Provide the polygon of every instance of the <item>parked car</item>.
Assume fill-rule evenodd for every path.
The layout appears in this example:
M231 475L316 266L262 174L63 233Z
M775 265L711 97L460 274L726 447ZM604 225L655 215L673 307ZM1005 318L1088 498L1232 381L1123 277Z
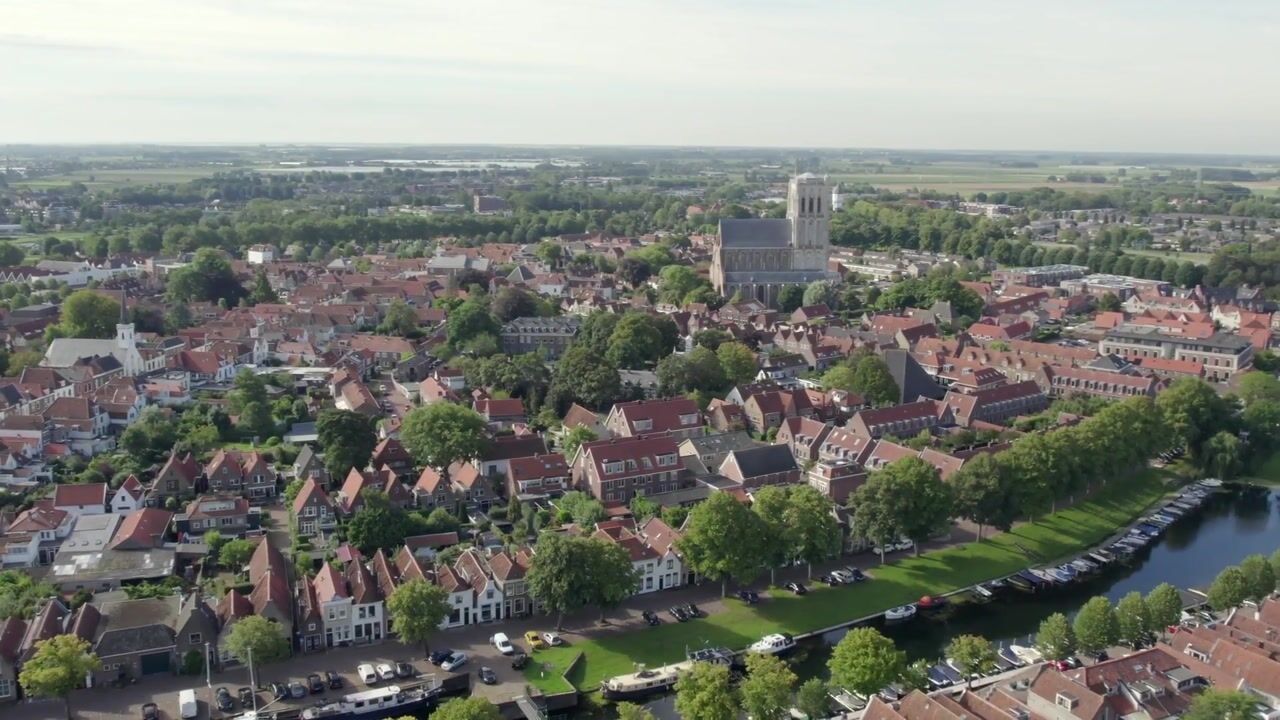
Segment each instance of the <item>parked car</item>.
M562 638L557 632L543 632L542 638L548 646L556 647L565 644Z
M251 687L242 687L238 689L237 694L240 705L244 708L252 709L255 693Z
M358 666L357 673L363 683L367 685L373 685L377 683L379 679L378 674L373 665L365 663Z
M529 664L529 657L525 652L518 651L512 656L511 667L516 670L521 670Z
M688 603L685 607L686 613L692 618L696 618L703 617L705 614L693 603Z
M235 702L229 690L225 687L218 687L215 693L215 704L218 709L223 712L229 712L235 708Z
M291 681L288 686L289 696L294 699L304 698L307 694L307 688L303 683L296 681Z
M141 714L142 720L159 720L159 713L157 705L154 703L145 703L141 709Z
M858 568L854 566L846 566L843 570L847 575L851 577L852 582L861 582L867 579L867 576Z
M329 689L339 689L343 687L343 680L341 676L331 671L325 671L324 676L326 684Z
M376 667L376 671L380 680L394 680L396 677L396 672L394 667L389 663L379 663Z
M798 582L788 582L784 587L797 595L805 595L808 591L806 586Z
M283 700L288 698L289 694L289 690L286 684L277 682L272 682L270 685L270 689L275 700Z
M395 676L402 679L415 677L418 673L416 668L408 662L397 662L395 665Z
M831 574L826 574L819 577L818 581L831 586L837 586L842 584L840 579Z
M544 648L547 645L537 631L530 630L524 634L524 638L532 650L536 651Z
M828 574L842 584L849 584L855 581L853 578L845 569L837 569Z
M469 658L464 652L453 652L446 660L441 663L441 668L446 671L453 671L461 667L466 664Z
M684 607L678 605L669 609L669 611L674 618L679 622L685 622L691 619Z
M757 604L759 601L759 596L757 592L752 590L739 590L737 593L737 597L748 604Z
M429 662L434 665L439 666L453 654L452 649L439 649L432 652L429 657Z
M657 614L649 610L644 610L642 613L642 617L649 626L655 626L660 625L661 621Z
M893 545L893 550L904 551L908 551L913 550L915 546L915 541L908 539L901 539Z
M491 637L491 643L498 651L504 655L510 655L514 653L515 649L507 635L505 633L499 632Z
M307 688L311 694L317 694L325 692L326 686L324 679L317 673L310 673L307 678Z
M479 669L478 674L480 681L485 684L492 685L497 684L497 676L493 669L486 666L484 666Z

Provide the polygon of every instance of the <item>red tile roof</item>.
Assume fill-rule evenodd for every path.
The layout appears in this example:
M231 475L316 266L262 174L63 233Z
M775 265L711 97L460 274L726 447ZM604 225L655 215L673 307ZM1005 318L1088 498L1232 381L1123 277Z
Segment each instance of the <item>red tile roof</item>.
M153 548L159 546L163 540L163 536L172 518L172 513L156 508L145 508L134 511L124 518L109 545L110 549L132 550Z
M92 506L104 508L108 499L109 486L105 483L94 483L90 484L60 484L56 486L54 496L54 507L69 507Z

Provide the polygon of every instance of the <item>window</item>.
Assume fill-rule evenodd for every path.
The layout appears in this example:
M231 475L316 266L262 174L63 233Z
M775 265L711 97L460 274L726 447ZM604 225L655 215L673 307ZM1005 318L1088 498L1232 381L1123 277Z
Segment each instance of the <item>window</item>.
M315 631L317 627L315 623L308 623L307 627L308 631Z
M5 678L0 678L0 697L9 697L12 693L11 682Z
M189 644L196 645L202 642L202 637L201 633L191 633L188 640Z

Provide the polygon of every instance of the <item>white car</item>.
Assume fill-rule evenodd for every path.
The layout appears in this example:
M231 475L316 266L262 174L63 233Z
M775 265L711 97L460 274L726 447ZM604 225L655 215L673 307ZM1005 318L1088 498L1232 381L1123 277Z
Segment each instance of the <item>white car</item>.
M462 652L455 652L448 657L440 666L444 671L452 671L457 669L464 665L468 660L468 656Z
M491 644L504 655L514 655L515 649L507 635L505 633L499 632L491 637Z
M543 632L542 637L548 646L558 646L563 645L564 641L558 633L552 632Z
M915 541L908 539L902 539L893 545L893 549L900 551L908 551L913 550L915 546Z
M379 663L376 668L378 676L382 680L393 680L396 678L396 674L394 666L388 663Z
M852 574L844 570L840 569L831 572L830 575L844 584L849 584L855 581Z
M360 664L357 669L357 674L365 685L373 685L378 682L379 677L373 665L367 664Z

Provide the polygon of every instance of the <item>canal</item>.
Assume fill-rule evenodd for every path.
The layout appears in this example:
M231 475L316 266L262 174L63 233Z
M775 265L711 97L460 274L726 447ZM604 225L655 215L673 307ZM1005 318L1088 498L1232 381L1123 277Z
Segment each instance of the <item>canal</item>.
M1041 597L1009 591L991 603L959 605L947 619L916 618L910 622L881 628L912 659L939 659L951 638L961 634L975 634L1005 644L1034 635L1043 619L1055 612L1071 615L1092 596L1103 595L1114 601L1134 590L1146 593L1163 581L1180 588L1206 588L1223 568L1237 563L1250 554L1259 553L1268 556L1280 547L1280 491L1269 488L1247 488L1218 493L1195 514L1175 522L1159 539L1133 558L1132 564L1114 566L1088 580ZM802 679L827 676L826 664L831 647L844 635L844 630L829 633L806 648L795 668Z

